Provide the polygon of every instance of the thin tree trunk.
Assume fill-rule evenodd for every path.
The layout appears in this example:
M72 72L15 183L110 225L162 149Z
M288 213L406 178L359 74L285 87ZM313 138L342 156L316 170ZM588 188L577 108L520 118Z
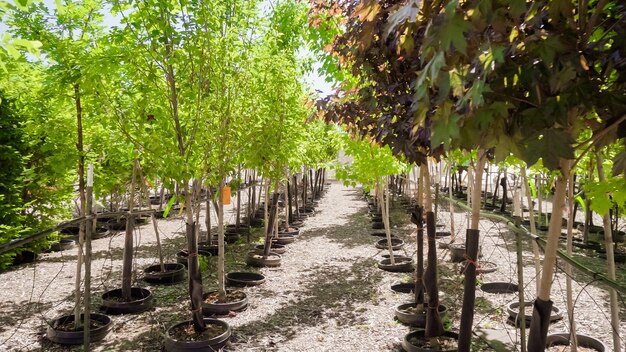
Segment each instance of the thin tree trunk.
M426 313L425 338L432 338L442 335L444 332L443 324L438 310L439 306L438 274L437 271L437 254L435 238L436 227L434 213L430 211L426 213L428 245L428 266L425 273L424 282L428 295L428 305Z
M289 232L290 215L289 217L290 209L290 205L289 207L290 202L289 197L290 194L289 189L289 175L287 171L286 174L284 184L284 197L283 203L284 201L284 207L285 223L284 228L285 232Z
M613 352L621 352L621 342L619 330L620 328L619 308L619 303L616 290L612 288L608 288L610 298L611 322L613 337ZM614 246L610 219L608 214L603 216L605 246L607 258L607 268L608 278L612 280L616 280L616 270L614 258ZM596 161L598 172L599 181L602 182L606 181L603 164L603 156L600 151L596 151Z
M565 263L566 281L566 297L567 313L570 326L570 337L571 351L576 352L577 350L578 344L576 332L576 323L574 317L574 308L572 286L572 266L567 262ZM574 173L570 173L568 180L567 199L568 218L567 225L567 234L566 251L568 256L572 257L573 237L573 230L574 214L573 210L574 202L573 190L574 184ZM552 216L555 216L554 211Z
M391 236L389 222L389 198L388 191L389 193L388 184L383 178L383 191L379 193L380 200L382 205L382 217L384 225L387 242L388 249L390 257L390 264L395 266L395 260L393 251L392 246ZM379 188L381 182L379 178L377 181L377 188ZM385 197L385 193L387 193L387 197Z
M533 203L529 187L529 184L526 173L526 168L524 165L521 169L521 174L529 210L530 231L532 235L537 236L537 229L535 219ZM540 277L541 269L541 262L538 244L534 241L532 241L533 258L535 269L535 277ZM536 294L538 294L539 285L536 285Z
M294 187L294 200L295 206L296 214L300 219L300 213L298 201L298 188L297 175L294 175L293 179Z
M206 210L205 219L205 223L207 231L207 235L206 240L209 245L211 245L211 212L212 192L209 185L207 188Z
M569 176L570 160L560 159L560 165L561 175L558 175L555 186L555 194L553 200L553 215L550 220L549 228L542 269L542 274L539 283L539 289L537 297L534 303L533 314L530 327L528 343L528 351L542 351L545 347L550 315L553 303L550 299L551 288L554 275L559 238L561 233L562 219L561 215L565 204L566 189Z
M218 197L218 263L217 268L218 290L218 297L219 301L223 302L226 300L225 277L225 262L224 239L224 199L223 190L225 186L224 178L222 176L220 179L218 191L219 192Z
M476 264L478 260L479 240L480 201L481 197L482 176L486 159L486 154L484 150L479 150L477 154L478 158L475 165L473 178L472 201L472 213L470 225L467 231L466 238L466 253L468 265L465 270L463 303L460 324L458 352L469 352L471 343L475 301L476 279Z
M77 138L78 166L78 175L79 197L80 206L79 209L79 216L84 217L86 212L85 207L85 191L84 168L85 159L84 155L83 142L82 113L81 96L80 85L77 83L73 85L75 96L74 95L77 123ZM75 282L75 306L74 310L75 320L75 325L77 328L81 326L80 314L81 298L81 292L80 288L81 282L81 270L83 259L83 247L85 236L85 232L86 222L84 221L79 224L79 235L77 261L77 268Z
M238 187L236 191L237 200L236 221L236 229L239 229L240 225L241 207L241 197L240 192L241 186L239 181L237 184ZM238 181L242 180L241 179L241 168L242 167L238 166L237 175Z
M523 259L523 250L522 233L516 233L516 244L518 284L518 299L519 307L524 307L525 303L524 290L524 274L523 270L524 266ZM521 352L526 352L526 322L522 321L520 325L520 344ZM516 219L516 225L519 226L519 222L521 221L521 217ZM522 314L518 314L518 319L525 319ZM519 323L516 320L515 324Z
M122 281L122 299L126 301L130 301L132 297L131 293L132 275L133 242L134 215L133 214L137 171L137 160L135 159L133 163L133 169L130 190L129 188L128 207L128 211L126 221L126 226L123 256Z
M85 270L84 293L85 291L84 304L84 321L83 319L84 326L89 327L91 319L90 315L91 309L91 259L92 245L91 241L92 233L92 226L86 226L85 233L85 254L84 258ZM86 213L92 216L93 214L93 208L92 204L93 200L93 164L89 164L88 169L86 193ZM83 340L84 350L89 352L90 336L90 328L84 329Z

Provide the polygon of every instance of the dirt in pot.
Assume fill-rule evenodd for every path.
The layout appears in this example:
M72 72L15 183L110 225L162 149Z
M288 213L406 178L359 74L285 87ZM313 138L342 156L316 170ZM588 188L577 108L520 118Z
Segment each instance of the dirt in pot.
M416 306L412 306L402 310L402 311L407 313L408 314L417 315L421 315L425 314L425 306L427 305L422 305L421 309L420 309Z
M84 325L79 326L81 327L76 328L74 322L74 320L70 320L62 323L56 324L53 326L54 330L68 332L72 332L83 331L84 329ZM97 320L91 318L90 323L90 330L94 330L101 327L105 326L105 324Z
M224 333L227 329L223 326L214 324L207 324L205 330L201 332L196 332L192 323L188 324L177 326L171 329L169 333L172 338L177 341L206 341L217 337Z
M115 302L119 302L123 303L139 301L147 297L143 295L131 295L130 299L124 299L123 297L119 296L110 295L103 299L106 301Z
M243 300L246 296L244 292L240 291L233 291L231 292L227 292L225 300L219 300L219 297L217 292L213 292L207 295L205 299L204 298L204 302L208 304L219 303L224 303L235 302Z
M451 337L441 336L433 339L421 338L413 337L409 339L409 343L417 347L425 349L432 349L436 351L440 350L442 351L451 350L455 350L458 345L457 339Z

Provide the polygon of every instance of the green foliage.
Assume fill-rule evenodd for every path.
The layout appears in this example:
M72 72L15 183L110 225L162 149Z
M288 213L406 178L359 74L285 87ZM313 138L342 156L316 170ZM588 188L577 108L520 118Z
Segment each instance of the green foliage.
M344 184L354 186L361 183L366 190L372 188L381 181L383 177L403 173L408 167L408 165L397 159L393 154L389 146L380 146L367 140L355 137L354 139L344 132L336 132L341 134L345 155L353 159L345 164L338 164L335 169L335 174L338 180L342 180Z
M587 183L585 186L586 195L591 199L590 209L603 216L609 213L609 210L616 205L622 208L626 205L626 179L619 177L621 178L609 178L604 182L595 181Z

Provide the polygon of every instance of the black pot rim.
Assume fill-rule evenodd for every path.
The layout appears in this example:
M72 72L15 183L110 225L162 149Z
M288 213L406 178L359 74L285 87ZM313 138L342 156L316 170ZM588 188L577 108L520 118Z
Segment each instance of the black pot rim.
M413 337L420 337L424 335L425 331L424 329L417 329L412 331L405 335L402 344L403 349L408 352L417 352L436 351L431 349L420 348L412 344L408 341ZM444 336L458 339L459 337L458 333L453 332L449 331L445 331L443 335ZM455 352L458 350L456 349L441 351L444 352Z
M67 322L76 320L74 314L60 316L54 319L48 324L46 336L52 342L64 345L78 345L83 343L83 331L65 331L55 330L55 327L61 322ZM110 331L112 320L108 315L97 313L90 313L90 319L99 321L105 325L98 327L95 329L90 329L90 342L95 342L103 339ZM81 313L81 318L84 318L84 313Z
M224 333L209 340L199 341L182 341L174 340L170 334L170 331L175 328L182 325L191 324L193 321L184 321L170 326L166 331L166 350L176 351L183 350L198 350L202 348L206 348L208 346L216 346L225 343L230 338L232 333L230 325L226 322L218 319L204 317L205 324L219 325L226 328ZM170 344L174 348L178 347L178 349L167 348Z
M248 286L255 286L264 283L266 279L264 275L259 273L251 272L230 272L226 274L226 279L227 283L231 283L243 285Z
M600 352L608 351L608 347L600 340L596 338L587 335L581 334L576 334L578 345L581 347L591 348L595 349ZM546 341L546 347L554 346L555 343L559 342L563 342L569 345L570 337L571 337L570 333L554 333L548 335Z
M110 314L140 313L150 308L153 297L152 292L146 288L138 287L131 287L131 292L135 295L138 291L142 297L142 298L127 302L111 301L106 298L117 295L118 298L122 296L121 288L110 290L102 294L102 309Z
M518 316L520 312L519 307L519 302L512 302L507 305L507 311L510 317L514 320L516 316ZM552 310L550 317L550 322L553 322L562 319L561 309L553 305L551 310ZM524 302L524 306L531 306L535 303L531 301L532 302ZM525 320L530 320L533 316L524 314Z
M517 284L508 282L486 282L481 285L481 290L488 293L497 294L504 294L517 293L519 288Z

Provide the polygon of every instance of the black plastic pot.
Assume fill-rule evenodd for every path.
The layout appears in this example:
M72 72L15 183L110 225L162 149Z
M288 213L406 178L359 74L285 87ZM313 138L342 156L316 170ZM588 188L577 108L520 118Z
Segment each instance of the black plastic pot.
M518 285L513 283L505 282L489 282L481 284L481 290L488 293L497 294L509 294L518 292Z
M592 337L586 335L576 334L576 340L579 347L591 348L599 352L608 352L609 350L607 346L601 341ZM546 347L559 346L569 346L571 337L570 333L557 333L548 335L546 341Z
M103 227L97 227L95 231L93 232L92 233L92 238L93 240L98 239L105 237L110 234L109 230L107 228Z
M38 257L38 253L31 250L23 250L20 252L14 257L12 265L18 265L22 264L31 263L35 261Z
M225 243L229 244L233 244L239 240L241 236L239 233L235 232L225 232L224 237L224 239Z
M306 207L301 207L298 209L300 214L304 214L308 216L312 216L314 213L314 208L311 206L307 205Z
M122 290L119 288L105 292L102 296L102 303L101 310L109 314L124 314L139 313L148 310L153 305L151 305L153 297L151 292L147 289L138 287L131 287L131 296L133 300L126 302L122 301Z
M411 342L415 339L426 339L424 335L426 331L422 329L418 329L405 335L404 339L402 343L402 348L407 352L456 352L458 348L448 349L443 350L441 349L437 349L418 347ZM447 331L441 336L443 336L458 340L459 335L456 333Z
M217 250L217 246L211 247L205 247L199 246L198 249L198 254L204 256L209 257L218 255ZM176 256L177 258L177 263L183 264L186 267L188 263L188 252L185 248L184 250L179 251Z
M61 326L67 324L71 324L75 321L75 317L72 313L55 319L47 326L46 337L52 342L64 345L78 345L83 343L83 329L76 331L64 331L57 329ZM110 317L102 314L91 313L90 318L92 322L97 322L99 326L90 329L90 342L96 342L102 340L110 331L112 323ZM84 314L81 314L81 320L84 320Z
M298 227L298 228L304 225L304 220L300 219L298 220L294 220L290 221L290 225L292 225L294 227Z
M230 312L235 312L240 311L244 309L248 306L248 300L247 295L242 291L238 291L243 294L243 298L239 300L230 302L223 302L225 303L218 302L208 303L204 301L208 296L215 293L217 291L211 291L203 294L203 298L202 307L203 315L207 316L216 315L226 315ZM227 292L231 292L229 289Z
M122 217L123 218L112 219L107 222L107 226L110 230L115 231L121 231L125 230L126 226L126 219Z
M161 266L157 264L157 265L150 266L144 269L144 280L149 283L156 284L173 284L181 282L185 279L185 265L178 263L164 263L165 272L161 272Z
M192 324L192 321L187 321L176 324L168 329L166 333L164 345L166 351L171 352L179 352L190 351L194 352L213 351L217 351L224 347L228 342L232 334L231 329L228 323L217 319L205 318L204 321L206 325L217 325L222 327L224 331L223 333L208 340L200 341L175 340L172 336L172 330L181 328L183 326Z
M426 324L426 309L427 305L424 303L424 309L423 313L417 314L405 311L408 309L416 307L415 303L412 302L399 305L395 308L395 315L396 319L402 323L413 327L424 328ZM440 304L438 308L439 313L442 318L446 316L447 312L447 306Z
M372 225L372 229L384 229L384 223L382 222L373 222Z
M277 267L281 265L281 255L271 252L267 258L263 258L263 255L260 255L253 252L249 252L246 258L247 265L255 267Z
M495 263L487 261L479 260L477 264L476 273L479 274L491 273L497 271L498 267ZM463 260L459 265L459 270L460 274L463 274L467 266L468 265L466 260Z
M237 228L236 224L230 224L225 227L227 232L233 233L237 233L240 235L246 235L250 233L250 226L242 224L240 224L238 228Z
M60 239L58 243L53 244L51 248L52 251L61 251L70 249L74 248L74 247L76 243L74 239L66 238L62 238L64 239Z
M249 272L232 272L227 274L226 275L226 284L230 286L243 287L252 286L256 286L261 284L265 282L265 276L261 274L257 273Z
M412 258L404 257L394 257L395 264L392 265L389 258L380 260L377 264L379 269L391 272L411 272L413 269L413 262Z
M413 282L409 282L407 283L397 283L390 286L391 290L398 293L413 293L415 288L415 283Z
M616 253L614 253L614 261L618 263L625 263L626 261L626 254ZM607 259L607 257L606 252L602 253L601 253L598 255L600 258Z
M464 244L450 244L448 248L450 251L450 257L452 262L461 262L465 260L465 257L466 249Z
M404 241L398 238L391 237L392 250L398 250L402 248L404 244ZM386 238L380 240L378 240L375 246L376 248L381 249L388 249L388 243Z
M437 231L435 234L435 238L442 238L449 237L451 236L451 232L447 231Z
M509 316L509 321L513 323L517 322L519 311L519 302L515 302L508 304L507 309ZM550 318L550 324L563 318L562 317L561 311L557 306L552 306L552 312ZM532 318L532 313L528 314L524 313L524 318L527 326L529 326L530 322ZM525 302L524 304L526 307L533 306L533 302Z
M287 231L281 230L278 232L278 236L286 236L284 235L291 236L298 236L300 233L300 229L294 226L290 226L288 230Z
M276 243L272 243L270 248L270 252L273 252L277 254L283 254L287 251L287 247L284 245ZM264 246L265 245L261 244L260 245L256 245L254 251L257 255L258 254L262 255L264 251Z
M274 237L272 240L272 243L280 244L281 245L285 245L290 244L294 242L296 237L292 235L282 234L284 235L279 235L278 237Z

